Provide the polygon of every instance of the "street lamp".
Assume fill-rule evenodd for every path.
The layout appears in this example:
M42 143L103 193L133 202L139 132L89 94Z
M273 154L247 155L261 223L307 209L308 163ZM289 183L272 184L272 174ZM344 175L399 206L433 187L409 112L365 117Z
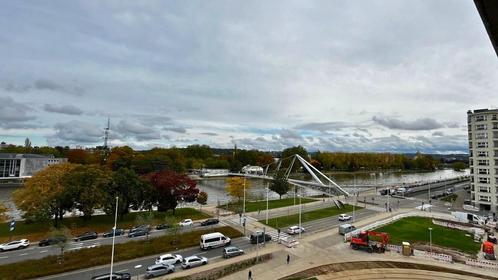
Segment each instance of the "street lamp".
M432 228L428 228L430 237L430 251L432 254Z
M246 178L244 174L243 189L243 214L245 217L245 208L246 192L246 188L245 190L246 182Z
M115 242L115 237L117 226L117 219L118 205L119 197L116 197L116 201L115 216L115 223L113 229L112 249L111 257L110 274L109 279L112 280L113 272L113 265Z
M269 207L269 184L268 182L266 189L266 224L268 224Z
M355 222L355 208L357 197L355 191L356 193L356 176L357 175L353 174L354 178L353 187L354 185L353 193L354 199L355 197L355 202L353 204L353 222Z
M299 199L299 237L301 237L302 227L302 206L301 201L302 193L301 188L299 192L300 194L298 195Z

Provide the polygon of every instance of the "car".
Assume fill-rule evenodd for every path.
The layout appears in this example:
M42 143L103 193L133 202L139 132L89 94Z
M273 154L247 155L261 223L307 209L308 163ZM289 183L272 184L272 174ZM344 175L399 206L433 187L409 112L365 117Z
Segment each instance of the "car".
M224 248L223 253L223 257L227 259L228 258L241 255L245 253L244 252L243 250L239 248L234 246L232 246Z
M7 243L1 244L0 245L0 252L6 251L9 250L23 249L28 247L30 244L29 240L25 239L21 239L21 240L12 241Z
M208 263L208 259L204 257L200 257L195 255L191 256L190 256L183 259L181 265L183 269L186 269L199 266L202 265L204 265Z
M305 228L303 227L296 226L292 226L290 227L286 230L286 234L287 233L292 235L301 233L305 231Z
M176 270L175 269L174 265L168 264L154 264L154 265L147 267L145 275L146 278L148 279L159 276L167 274L172 273Z
M150 225L146 224L140 224L142 225L138 225L131 228L130 231L142 230L145 229L150 230Z
M184 258L180 255L176 254L165 254L156 258L155 263L156 264L169 264L173 265L174 264L181 263L183 259Z
M250 235L250 242L253 244L261 243L271 241L272 238L271 237L269 234L265 234L262 232L257 232Z
M183 227L188 226L192 226L193 224L193 223L192 219L185 219L181 221L180 220L179 225Z
M350 215L344 214L340 214L338 219L340 220L338 221L347 221L351 219L352 217Z
M108 279L117 280L131 280L131 274L129 273L112 273L112 278L110 278L111 274L109 273L105 273L107 274L103 274L95 276L90 279L95 280L110 280Z
M130 238L135 237L148 235L149 233L149 229L147 228L137 228L139 229L131 230L129 231L128 236Z
M63 243L67 241L67 238L64 236L56 236L52 237L39 241L38 245L41 247L44 246L55 245L53 244Z
M155 226L156 230L160 230L167 229L170 227L168 224L164 223L163 224L159 224Z
M218 224L219 222L219 220L217 219L208 219L206 220L202 222L201 221L201 226L205 226Z
M120 236L125 234L125 230L123 229L116 229L115 234L116 236ZM109 230L111 231L102 234L102 237L108 238L106 237L112 237L113 235L114 230Z
M89 231L77 236L77 237L74 238L74 241L81 241L94 239L98 238L98 236L97 232L93 231Z

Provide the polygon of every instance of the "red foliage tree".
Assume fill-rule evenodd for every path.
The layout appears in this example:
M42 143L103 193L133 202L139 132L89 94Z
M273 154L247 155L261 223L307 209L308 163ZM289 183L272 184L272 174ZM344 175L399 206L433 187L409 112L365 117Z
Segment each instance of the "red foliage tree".
M196 200L199 190L196 185L196 182L184 174L180 174L173 171L166 170L164 171L150 173L145 176L145 179L150 182L154 191L154 202L158 207L158 211L165 212L163 211L172 210L174 212L179 202L185 201L186 202L192 202Z

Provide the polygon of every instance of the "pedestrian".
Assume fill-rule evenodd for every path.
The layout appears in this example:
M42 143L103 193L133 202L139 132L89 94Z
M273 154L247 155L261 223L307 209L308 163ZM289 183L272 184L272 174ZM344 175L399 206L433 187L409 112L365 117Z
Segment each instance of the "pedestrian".
M389 212L392 212L392 208L390 206L389 208Z
M249 270L248 275L248 280L252 280L252 272L253 271Z
M288 253L287 258L287 264L291 263L290 262L290 256Z
M259 208L258 211L258 215L260 215L261 210Z

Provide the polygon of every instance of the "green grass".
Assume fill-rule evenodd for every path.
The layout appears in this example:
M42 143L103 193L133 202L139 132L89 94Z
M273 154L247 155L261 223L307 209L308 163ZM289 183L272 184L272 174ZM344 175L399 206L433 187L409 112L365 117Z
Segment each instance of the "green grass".
M278 208L294 205L294 198L284 198L286 199L281 199L269 200L268 207L269 209L273 209ZM261 200L259 201L246 201L246 212L254 212L260 210L266 210L266 200ZM242 202L232 203L228 204L228 210L235 212L241 211L243 206ZM317 201L316 199L302 198L301 201L303 204ZM220 207L218 208L227 209L227 205L226 204L218 206ZM296 203L299 203L299 201L296 197Z
M400 245L404 241L409 242L412 244L429 244L429 232L428 228L432 228L432 243L437 246L449 248L473 255L477 253L480 248L480 244L474 242L472 237L466 236L466 232L460 230L452 229L433 224L431 218L417 217L407 217L409 218L404 218L376 230L376 231L390 233L390 243Z
M453 194L446 196L440 199L443 201L449 202L453 202L457 199L458 195L456 194Z
M86 221L79 217L65 218L63 221L63 225L71 230L72 235L77 235L85 231L92 230L99 232L106 232L112 229L115 217L106 215L99 215L97 216L93 216L91 220ZM50 231L53 225L52 221L28 223L19 220L16 224L15 230L13 233L13 239L18 239L27 238L32 242L46 238ZM194 220L207 218L211 216L192 208L177 208L174 215L170 212L165 213L157 212L153 212L154 218L152 221L152 225L163 223L167 217L173 217L177 222L185 218L190 218ZM118 220L118 228L122 228L126 229L131 227L137 223L137 217L148 214L148 212L143 212L139 213L135 212L124 216L122 220ZM0 242L8 240L10 232L8 223L0 223Z
M0 266L0 275L2 280L12 280L36 278L84 268L93 267L110 263L111 245L107 245L89 249L83 249L65 253L61 264L57 264L58 256L51 256L36 260L29 260ZM115 245L115 262L128 260L151 255L159 254L171 251L194 246L198 246L200 237L203 234L215 231L220 232L232 238L243 236L240 232L230 227L220 227L215 229L210 229L198 230L177 235L177 237L170 235L163 236L156 238L152 238L148 240L133 241ZM173 240L179 241L174 245L170 245Z
M324 218L341 214L346 213L352 212L352 205L345 205L345 208L339 210L336 206L302 213L301 218L302 223ZM299 223L299 214L294 214L292 215L274 218L268 220L268 225L274 228L285 228L289 226L295 225ZM266 225L266 219L258 221ZM359 210L363 208L361 207L355 206L355 210Z

